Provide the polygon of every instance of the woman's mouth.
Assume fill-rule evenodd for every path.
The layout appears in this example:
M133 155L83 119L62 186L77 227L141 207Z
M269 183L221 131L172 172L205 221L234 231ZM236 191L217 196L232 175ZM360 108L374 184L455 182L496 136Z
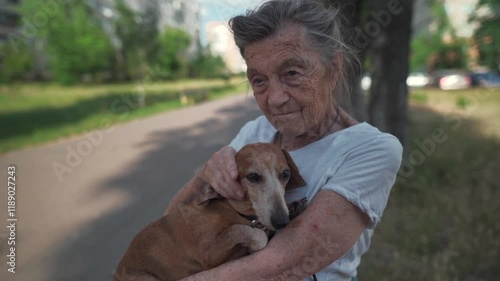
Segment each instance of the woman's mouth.
M280 117L289 115L300 112L300 110L296 110L298 111L293 111L282 113L273 114L276 116L279 116Z

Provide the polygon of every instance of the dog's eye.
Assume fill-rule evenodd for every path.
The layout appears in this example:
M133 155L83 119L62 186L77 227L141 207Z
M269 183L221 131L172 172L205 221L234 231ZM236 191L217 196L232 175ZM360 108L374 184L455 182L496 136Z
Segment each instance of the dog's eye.
M290 170L284 170L281 175L281 176L283 180L287 180L289 179L291 174Z
M246 176L247 180L248 180L253 183L256 183L260 181L261 177L259 174L255 173L251 173Z

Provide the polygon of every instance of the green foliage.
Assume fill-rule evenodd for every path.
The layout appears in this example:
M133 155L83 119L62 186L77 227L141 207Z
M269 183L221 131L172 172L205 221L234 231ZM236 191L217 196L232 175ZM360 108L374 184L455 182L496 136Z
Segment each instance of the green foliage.
M118 76L124 79L142 79L147 73L147 67L155 61L159 49L158 42L158 8L152 2L144 6L142 12L135 12L129 7L125 1L121 0L116 0L115 5L116 17L113 22L114 31L120 42L118 67L115 71L119 72Z
M30 49L24 44L17 45L15 50L10 44L6 44L0 47L0 83L10 83L23 78L23 77L33 66L33 55Z
M441 35L448 33L453 37L456 37L456 32L449 19L444 2L443 0L434 0L432 1L431 2L431 13L435 22L436 26L436 30L435 33Z
M481 27L476 31L475 35L476 41L479 45L480 53L479 60L480 64L488 67L494 70L500 70L500 18L495 19L487 20L482 22Z
M24 55L8 56L9 60L4 59L4 64L10 66L1 70L2 76L2 81L20 78L33 63L31 57L22 46L31 40L43 41L44 49L39 50L41 56L47 57L53 77L62 84L72 84L84 81L102 82L102 78L118 80L138 80L147 76L149 70L153 70L158 74L154 79L174 79L188 77L225 77L226 71L222 58L210 55L207 50L203 50L189 61L186 52L192 41L189 34L180 29L168 27L160 34L158 29L159 15L159 7L156 1L144 3L139 11L132 10L124 0L114 0L114 18L104 21L101 15L84 0L53 1L47 0L27 0L22 2L20 10L25 26L30 32L29 38L20 34L10 45ZM111 36L105 32L103 27L110 24L116 39L114 46L111 42ZM41 13L48 18L44 24L33 23L34 19L39 19Z
M433 69L443 69L466 68L466 55L464 50L466 42L464 39L456 38L450 43L446 44L442 44L438 46L434 55L431 62Z
M454 38L452 42L448 43L443 43L439 34L430 34L423 32L416 36L411 43L412 53L410 60L412 71L425 70L430 71L438 69L443 69L466 68L466 57L465 50L466 40L459 38Z
M106 71L110 68L113 49L109 37L104 33L98 20L92 17L92 10L87 6L83 0L71 0L60 4L56 13L52 14L50 20L44 25L37 26L36 31L38 37L46 39L48 53L50 60L50 67L55 79L61 83L66 84L72 84L80 81L83 75L87 74L93 76L98 73ZM26 18L32 18L36 12L44 9L47 1L39 1L29 0L23 2L21 10Z
M155 66L161 70L165 77L163 78L172 79L186 77L188 69L188 63L185 57L185 52L190 44L191 40L190 36L184 31L176 28L166 27L165 29L158 39L158 46L159 48L156 55Z
M225 63L221 56L217 55L216 56L212 55L208 47L204 48L204 49L200 47L200 50L196 56L191 62L190 76L194 77L207 78L228 78L228 71L226 67Z
M432 2L431 10L435 23L435 30L432 32L422 32L416 35L411 44L412 54L410 60L412 71L423 70L432 71L438 69L466 68L466 56L465 52L466 40L456 37L456 32L450 22L443 3L439 1ZM444 42L445 37L449 38L449 42Z
M476 13L470 16L470 21L476 21L479 23L479 27L476 31L473 37L475 42L478 46L479 50L479 63L484 66L486 66L493 70L500 70L500 0L480 0L477 5L476 11L485 8L489 10L491 14L480 16Z
M411 70L414 71L423 70L427 70L429 63L429 59L432 55L433 51L429 44L435 39L436 35L430 35L426 32L422 32L413 38L411 45L411 53L410 62Z

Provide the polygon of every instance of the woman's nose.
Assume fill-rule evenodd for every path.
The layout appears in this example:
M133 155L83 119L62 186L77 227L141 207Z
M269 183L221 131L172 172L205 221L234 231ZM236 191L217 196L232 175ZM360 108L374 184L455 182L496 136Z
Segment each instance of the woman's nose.
M268 96L268 102L269 106L276 107L278 107L282 105L288 101L290 97L286 90L286 85L280 81L278 80L271 84Z

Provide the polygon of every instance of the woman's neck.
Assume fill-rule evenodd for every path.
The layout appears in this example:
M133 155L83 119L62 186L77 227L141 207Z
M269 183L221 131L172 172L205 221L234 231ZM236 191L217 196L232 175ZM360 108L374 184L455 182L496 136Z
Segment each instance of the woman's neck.
M338 109L340 109L336 106L333 106L333 109L328 111L326 115L318 125L310 130L301 135L295 136L291 136L277 132L274 142L276 144L282 148L291 151L304 147L329 135L335 132L346 128L339 118Z

